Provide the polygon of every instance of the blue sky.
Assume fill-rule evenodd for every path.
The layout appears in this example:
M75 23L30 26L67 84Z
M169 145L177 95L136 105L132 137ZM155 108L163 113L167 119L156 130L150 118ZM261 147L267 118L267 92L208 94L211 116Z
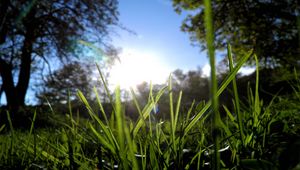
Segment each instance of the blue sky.
M169 0L119 0L119 10L120 14L119 19L120 23L127 28L134 31L136 35L120 29L116 29L117 35L113 35L113 44L118 47L122 48L125 54L121 54L121 58L125 63L128 58L128 54L130 53L141 58L151 57L156 62L147 64L140 62L135 62L136 66L138 64L142 65L145 69L138 72L145 71L148 65L151 70L155 69L159 70L161 67L161 71L154 71L148 74L154 74L153 76L144 76L144 81L153 81L153 83L162 83L162 80L167 78L171 72L178 68L186 71L194 69L197 69L198 66L203 67L208 61L206 57L206 52L201 51L199 47L192 46L188 34L181 31L180 28L181 24L185 17L185 14L180 15L175 12L172 6L172 2ZM122 83L127 80L122 79L123 75L119 76L125 71L133 67L128 63L128 67L122 67L123 71L119 71L113 75L119 74L116 76L112 76L112 79L118 79L111 82L115 83L120 83L122 88ZM125 86L137 84L141 79L134 81ZM138 77L142 75L135 75L131 77ZM152 77L161 77L156 80ZM127 74L134 74L132 71Z
M162 83L168 76L171 72L178 68L182 69L185 71L198 68L196 66L202 66L207 63L207 59L205 56L205 52L200 53L199 47L193 47L189 39L189 35L180 31L181 24L185 16L177 14L173 9L171 0L119 0L119 10L120 14L119 19L120 23L125 27L135 32L135 35L119 28L115 28L111 35L112 40L112 44L123 49L123 53L121 54L122 66L117 68L113 68L112 73L112 83L123 85L125 84L125 88L141 83L143 81L157 83ZM28 89L27 100L32 97L33 91ZM1 103L5 103L3 95ZM133 66L140 65L137 69ZM124 73L131 74L125 76Z
M136 85L142 83L142 81L157 83L164 83L171 72L178 68L185 71L196 69L198 66L206 68L204 71L206 75L209 73L208 61L205 50L201 52L199 47L192 46L188 34L181 31L180 28L181 24L185 17L185 14L179 15L174 11L171 0L119 0L119 11L120 13L119 20L122 25L130 30L134 31L137 34L133 34L119 28L115 28L110 35L112 39L112 44L123 49L120 55L121 59L121 63L116 64L111 71L111 80L112 86L119 84L124 88L128 88ZM32 97L33 92L29 89L27 96L27 100ZM1 103L5 103L3 95Z
M152 52L158 54L161 62L170 70L170 72L178 68L185 70L196 69L197 66L202 66L207 63L205 52L201 52L199 47L192 47L188 34L180 31L181 24L185 16L176 14L169 0L120 0L119 3L120 21L122 25L134 31L138 35L134 35L122 30L116 30L119 36L114 36L113 41L114 45L118 46L124 49L128 48L146 52Z
M210 72L206 51L201 51L200 47L192 46L188 34L181 31L180 27L187 14L183 12L181 15L177 14L173 9L171 0L119 0L119 10L120 14L119 19L120 23L127 28L134 31L136 35L120 29L116 29L118 36L114 35L113 38L113 44L118 47L122 47L123 51L120 56L123 62L111 71L111 83L115 85L119 84L125 88L131 87L144 81L148 82L151 81L154 83L164 83L171 72L178 68L186 72L189 70L194 70L201 66L204 75L208 76ZM252 68L243 68L239 71L243 74L249 74L255 70ZM223 52L217 52L217 62L221 59L220 54Z

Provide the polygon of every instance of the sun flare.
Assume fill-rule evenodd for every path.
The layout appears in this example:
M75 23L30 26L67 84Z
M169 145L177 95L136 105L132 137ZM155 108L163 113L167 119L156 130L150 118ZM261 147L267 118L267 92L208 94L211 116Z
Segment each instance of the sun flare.
M169 72L164 64L160 60L159 55L152 52L144 52L136 50L130 49L124 49L120 56L121 61L116 63L112 68L110 75L110 84L114 87L120 85L122 89L129 89L130 87L134 87L139 84L145 81L155 83L164 83L168 76Z

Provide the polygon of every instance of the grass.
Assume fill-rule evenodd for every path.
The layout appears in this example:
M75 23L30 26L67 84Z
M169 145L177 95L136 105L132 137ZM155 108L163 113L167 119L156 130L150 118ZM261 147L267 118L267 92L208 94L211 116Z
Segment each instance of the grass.
M232 58L230 44L228 48L229 74L218 87L216 77L212 19L210 1L205 1L205 16L207 35L207 44L211 67L211 98L208 102L192 103L189 109L184 113L181 108L182 91L175 95L172 88L172 77L170 76L168 84L155 94L151 84L147 102L144 106L140 104L133 89L131 93L138 116L137 120L127 119L119 87L111 94L99 68L99 73L112 106L112 112L107 112L104 108L96 89L94 87L94 93L96 97L96 107L90 104L82 92L78 91L78 97L88 112L89 118L85 119L73 114L71 101L67 104L70 112L63 117L51 109L53 118L60 124L57 129L52 128L46 129L39 129L35 127L38 112L34 112L29 131L23 131L15 130L7 112L9 125L0 125L0 169L109 169L255 169L286 169L299 168L300 156L297 151L300 147L299 137L300 125L299 107L296 102L299 102L300 82L294 84L293 87L296 98L292 100L283 98L275 95L274 99L268 104L263 104L259 97L259 65L256 57L251 50L238 61L234 62ZM248 103L242 103L239 97L236 79L237 72L250 57L254 57L256 62L256 80L255 89L248 88ZM155 119L152 112L164 94L168 94L169 106L169 119ZM230 109L223 105L226 114L221 116L219 110L218 97L232 84L232 98L234 109ZM293 107L286 109L278 109L286 103L296 103Z
M259 78L253 91L249 87L248 94L248 103L240 103L235 76L238 70L252 54L251 51L233 66L231 55L229 55L230 66L230 72L218 89L215 95L219 96L232 82L234 107L232 111L225 106L226 115L221 117L222 123L219 128L218 150L215 146L216 138L210 134L214 127L210 118L215 113L209 110L213 106L211 101L197 106L193 103L187 113L183 113L180 108L181 104L182 92L174 96L172 89L171 76L168 85L155 94L150 90L147 104L143 106L140 105L133 90L131 91L135 105L138 111L139 118L135 121L126 118L119 87L112 96L113 113L106 113L95 88L94 92L97 100L97 107L91 106L83 94L79 91L78 96L89 113L90 118L85 120L72 114L72 102L68 103L70 112L63 118L58 129L48 129L40 130L35 128L37 112L33 114L31 127L28 132L21 132L14 129L13 124L9 119L9 125L0 128L7 133L0 136L0 151L1 169L12 169L16 168L27 169L49 168L54 169L117 169L203 169L219 168L232 169L284 169L282 158L291 144L292 150L299 147L299 140L286 140L286 136L299 139L299 127L296 123L300 118L295 115L291 118L293 111L277 111L273 109L279 104L276 96L268 105L263 105L259 98L258 89ZM170 119L160 120L152 119L152 110L166 92L169 96ZM285 123L285 132L276 128L277 124ZM219 154L219 166L215 161L215 151ZM296 84L294 88L296 95L300 92ZM297 164L291 162L290 169L299 163L299 159ZM228 54L230 54L230 46L228 46ZM99 111L103 118L99 118ZM257 78L259 73L257 68Z

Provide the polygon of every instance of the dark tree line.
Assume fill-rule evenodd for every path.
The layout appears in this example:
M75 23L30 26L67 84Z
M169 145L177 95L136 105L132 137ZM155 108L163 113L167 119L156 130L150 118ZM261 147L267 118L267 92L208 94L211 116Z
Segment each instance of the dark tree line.
M92 89L93 89L92 85L93 85L91 65L79 63L80 62L72 62L72 63L65 65L60 69L56 70L52 75L48 75L41 86L42 88L40 92L37 92L37 97L40 102L40 104L45 105L48 101L52 105L60 104L64 104L69 101L74 101L77 97L76 95L78 90L82 91L82 92L89 100L91 97Z
M212 0L213 22L215 33L215 45L217 49L225 49L227 43L231 44L236 57L242 56L246 50L253 49L255 54L258 56L260 62L260 66L268 68L283 67L287 67L293 69L294 67L299 68L300 62L300 4L298 0L246 0L242 1L220 0ZM183 22L181 30L189 33L192 41L196 43L200 41L200 46L205 49L204 9L203 0L173 0L174 9L179 13L183 11L192 11Z

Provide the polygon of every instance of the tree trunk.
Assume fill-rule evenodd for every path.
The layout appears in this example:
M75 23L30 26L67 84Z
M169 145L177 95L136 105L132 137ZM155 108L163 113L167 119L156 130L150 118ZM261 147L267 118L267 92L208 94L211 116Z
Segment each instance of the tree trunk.
M5 92L7 103L8 109L13 112L19 111L18 110L19 105L19 102L17 98L17 91L14 85L12 72L12 68L10 64L6 63L6 61L5 61L0 58L0 74L2 78L2 87L4 92Z
M16 117L14 115L18 113L20 107L25 105L25 98L29 83L30 77L31 61L31 57L33 42L30 43L25 43L24 44L21 56L21 64L18 83L17 82L17 86L14 85L12 70L12 68L10 64L0 58L0 74L2 78L2 87L6 97L7 103L7 107L10 112L12 118ZM26 42L26 38L25 37L25 42Z
M22 48L21 60L20 71L17 85L16 87L18 100L20 105L21 106L25 105L25 98L26 94L29 84L31 68L31 63L32 61L31 56L33 48L33 44L35 40L34 35L33 29L29 29L26 34L25 37L24 44Z
M31 56L33 49L33 45L36 39L35 34L35 25L31 23L28 23L24 24L26 28L26 34L25 32L24 38L25 38L23 43L22 52L20 56L20 69L18 79L18 81L16 85L16 87L13 79L13 75L12 73L13 69L10 63L8 63L0 57L0 74L2 78L2 82L3 90L5 93L7 101L7 106L12 115L12 116L18 112L20 107L25 105L25 98L26 94L29 84L31 68L31 65L32 61ZM32 12L33 11L29 12L28 17L33 17Z

